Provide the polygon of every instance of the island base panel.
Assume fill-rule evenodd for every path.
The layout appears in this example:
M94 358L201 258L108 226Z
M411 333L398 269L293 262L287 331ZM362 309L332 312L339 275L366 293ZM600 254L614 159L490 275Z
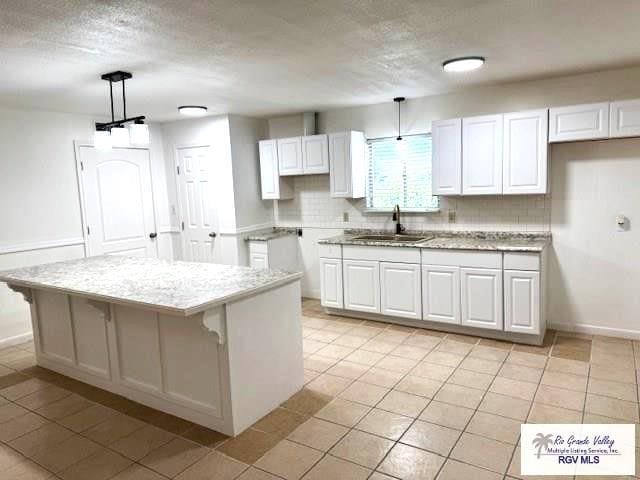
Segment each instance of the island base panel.
M34 290L31 308L37 359L39 365L146 405L229 435L236 435L276 407L303 386L303 372L300 312L300 283L296 281L189 317L176 316L145 309L95 301L82 297L44 290Z

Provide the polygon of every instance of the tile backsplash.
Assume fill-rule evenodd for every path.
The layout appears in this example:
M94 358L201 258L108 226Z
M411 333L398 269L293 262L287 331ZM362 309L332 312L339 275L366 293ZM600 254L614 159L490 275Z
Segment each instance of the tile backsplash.
M440 213L405 214L401 221L408 229L517 231L550 231L551 195L497 195L495 196L449 197L440 197ZM364 199L342 199L330 197L329 175L310 175L293 177L295 193L293 200L282 200L277 202L276 213L277 226L295 226L325 228L392 228L391 213L366 213ZM449 222L449 211L455 211L455 222ZM344 221L345 212L349 221Z

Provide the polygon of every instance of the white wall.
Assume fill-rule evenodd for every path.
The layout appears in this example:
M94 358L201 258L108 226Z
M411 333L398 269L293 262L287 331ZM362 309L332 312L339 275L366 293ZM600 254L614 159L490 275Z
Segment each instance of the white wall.
M268 124L266 120L234 115L229 115L229 124L233 171L234 196L236 208L236 228L242 230L268 227L274 224L273 200L262 200L261 195L259 158L258 151L258 141L267 137Z
M0 148L3 154L0 162L0 270L82 257L84 253L80 203L75 162L74 141L91 141L96 119L85 115L6 108L0 107ZM6 345L30 335L31 329L28 307L20 295L12 292L3 283L0 287L0 345ZM159 129L152 128L151 164L154 187L154 198L158 225L169 224L163 218L167 213L164 162L158 151ZM163 235L158 238L161 255L171 257L171 240Z
M582 330L607 335L633 335L640 338L640 241L640 139L622 139L556 145L552 146L552 161L551 168L553 196L551 219L551 229L553 233L553 247L550 258L549 319L557 328ZM630 219L630 230L617 232L616 216L621 213Z

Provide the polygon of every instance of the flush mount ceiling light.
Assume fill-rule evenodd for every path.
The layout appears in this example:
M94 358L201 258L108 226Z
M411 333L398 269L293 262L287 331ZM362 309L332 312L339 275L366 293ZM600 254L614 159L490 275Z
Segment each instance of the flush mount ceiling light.
M401 131L401 112L400 108L401 103L405 101L405 97L396 97L392 100L398 104L398 135L396 139L398 141L402 140Z
M468 57L463 57L447 60L442 64L444 71L449 72L465 72L474 70L479 68L483 66L485 62L485 58L480 56L466 56Z
M202 116L207 114L207 106L187 105L182 106L178 106L178 110L180 114L188 116Z
M126 105L125 80L132 78L132 73L121 71L117 71L101 75L102 79L109 82L110 94L111 122L96 122L95 126L96 130L94 136L94 147L98 149L109 149L113 146L121 146L138 145L143 146L149 144L149 133L148 126L144 124L145 116L139 116L127 118ZM115 120L113 94L113 83L122 82L123 119Z

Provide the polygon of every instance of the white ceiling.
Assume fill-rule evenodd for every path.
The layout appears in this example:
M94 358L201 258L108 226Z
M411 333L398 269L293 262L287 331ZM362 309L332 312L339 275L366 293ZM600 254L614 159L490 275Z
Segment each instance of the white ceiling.
M418 97L451 91L467 86L558 75L640 63L638 28L640 21L640 0L210 0L125 0L2 0L0 10L0 104L103 115L108 107L107 84L99 79L101 73L122 69L135 74L127 86L129 114L146 114L155 121L177 118L176 107L181 104L205 104L212 113L235 113L261 116L391 101L394 96ZM470 54L487 56L487 64L482 71L456 76L442 72L441 62L447 58Z

